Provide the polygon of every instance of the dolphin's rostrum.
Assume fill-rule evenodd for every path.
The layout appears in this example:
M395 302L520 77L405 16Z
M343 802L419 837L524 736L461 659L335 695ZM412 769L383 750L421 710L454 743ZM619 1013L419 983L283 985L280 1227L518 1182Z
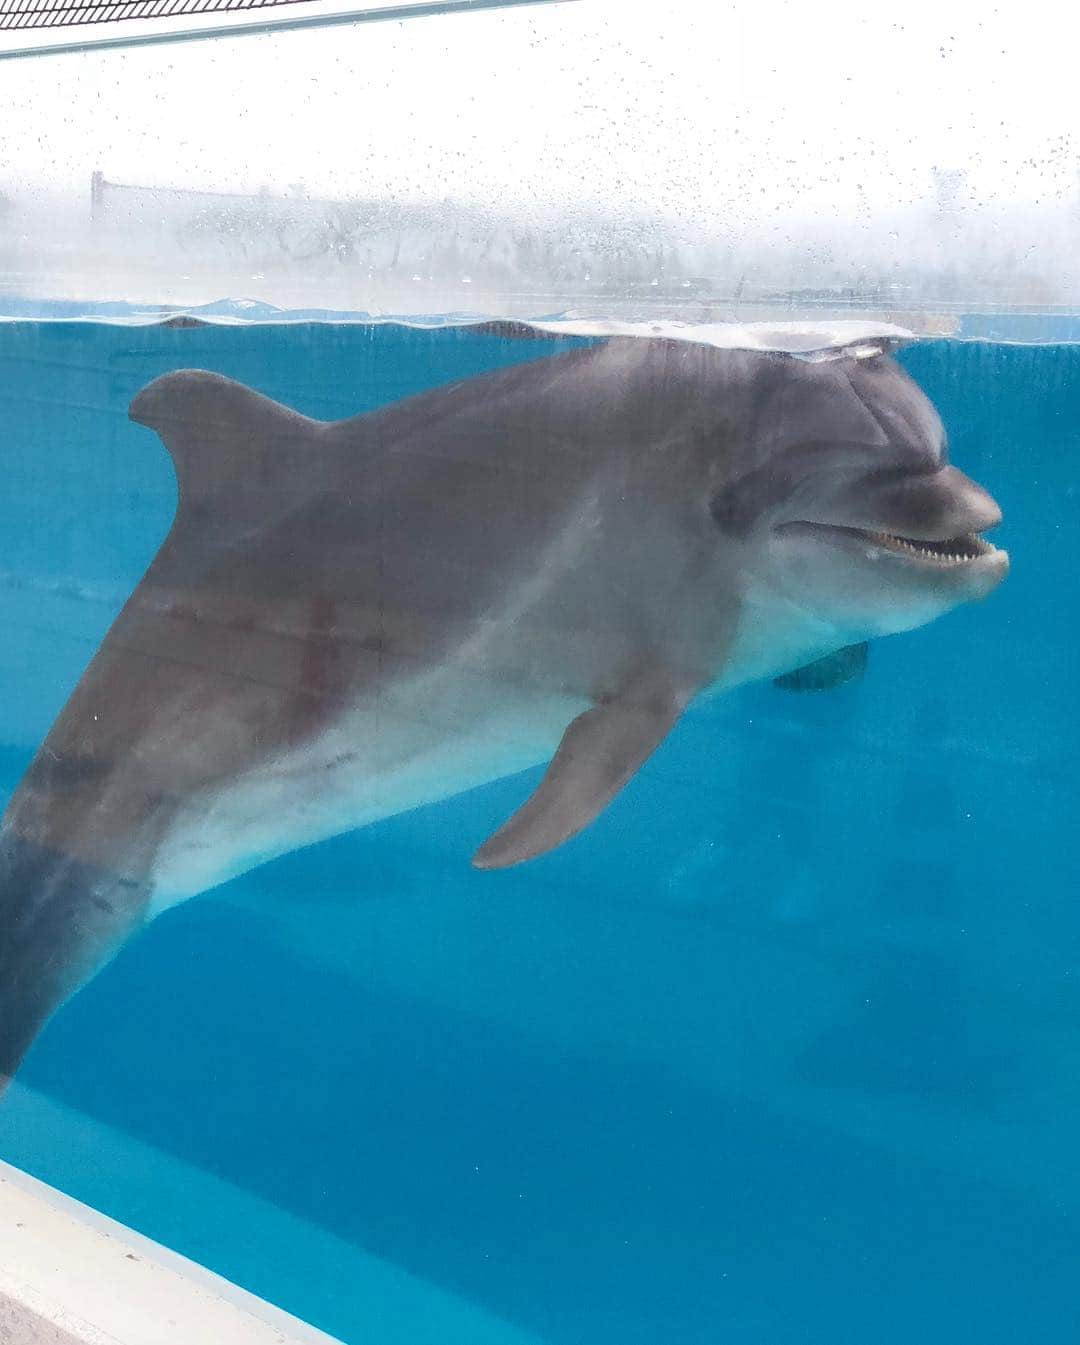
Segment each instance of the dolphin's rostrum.
M931 404L887 353L867 346L818 361L662 339L619 338L500 370L336 424L312 421L216 374L185 370L156 379L133 400L130 418L157 431L175 462L180 501L172 529L29 767L0 828L0 1075L9 1077L46 1018L154 913L287 851L552 758L538 790L475 854L479 868L504 867L546 852L589 825L655 749L696 696L814 666L787 685L820 686L855 674L865 640L916 627L999 584L1008 558L978 535L1001 517L990 495L946 461L943 428Z

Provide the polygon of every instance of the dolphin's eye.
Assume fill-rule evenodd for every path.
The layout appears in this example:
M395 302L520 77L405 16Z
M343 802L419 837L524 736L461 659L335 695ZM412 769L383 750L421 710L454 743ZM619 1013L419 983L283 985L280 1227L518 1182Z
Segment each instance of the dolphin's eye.
M743 537L751 531L755 522L779 501L787 497L795 485L796 473L792 470L769 463L719 488L710 501L710 512L715 522L729 535Z
M744 534L747 529L747 512L740 498L736 483L717 492L710 501L710 512L715 522L726 532L738 535Z

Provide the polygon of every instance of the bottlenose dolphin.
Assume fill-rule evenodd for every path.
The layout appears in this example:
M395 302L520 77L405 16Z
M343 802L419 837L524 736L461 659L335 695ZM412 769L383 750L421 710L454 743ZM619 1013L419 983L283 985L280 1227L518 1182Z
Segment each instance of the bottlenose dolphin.
M866 640L910 629L993 589L1007 572L1008 556L978 535L1001 519L990 495L946 461L944 429L932 405L885 349L868 345L819 360L661 339L620 338L502 369L338 423L315 422L215 373L187 370L156 379L131 402L130 419L159 433L174 462L180 497L173 527L29 767L0 826L0 1075L10 1076L46 1018L154 914L285 852L551 759L539 788L473 857L481 869L507 866L551 850L589 824L637 771L695 698L762 677L818 687L858 672Z

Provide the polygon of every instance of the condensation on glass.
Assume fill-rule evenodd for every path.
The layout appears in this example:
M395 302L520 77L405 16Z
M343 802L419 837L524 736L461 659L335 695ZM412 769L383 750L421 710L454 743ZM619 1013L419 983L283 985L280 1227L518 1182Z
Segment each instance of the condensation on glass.
M822 44L817 13L790 5L631 7L595 0L138 50L102 52L6 63L0 105L0 292L16 298L188 304L243 297L286 308L377 314L480 312L533 316L567 309L709 318L751 317L756 307L872 311L939 329L970 304L1048 309L1074 301L1077 283L1074 238L1080 207L1066 43L1047 43L1028 6L942 20L841 5L837 36Z

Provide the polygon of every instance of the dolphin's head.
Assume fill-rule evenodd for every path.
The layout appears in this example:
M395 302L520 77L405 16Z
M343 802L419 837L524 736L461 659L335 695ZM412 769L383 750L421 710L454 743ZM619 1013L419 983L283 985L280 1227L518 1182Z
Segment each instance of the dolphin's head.
M988 595L1008 573L1008 555L980 535L1001 521L1001 510L987 491L948 462L943 426L931 403L891 357L873 348L818 363L804 363L780 356L768 359L755 382L752 443L742 464L712 496L711 515L722 531L742 541L752 578L817 621L840 630L846 638L864 639L916 628L961 603Z

